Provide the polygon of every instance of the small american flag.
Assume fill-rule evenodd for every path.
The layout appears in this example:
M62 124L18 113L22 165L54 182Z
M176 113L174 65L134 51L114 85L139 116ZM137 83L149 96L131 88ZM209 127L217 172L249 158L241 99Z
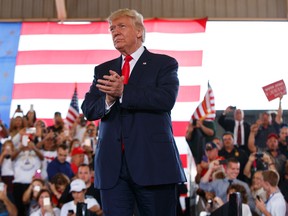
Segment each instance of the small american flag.
M78 97L77 88L77 84L75 84L75 87L73 95L71 101L66 118L67 123L69 127L70 128L79 116L79 112Z
M191 119L197 119L201 120L214 121L216 116L215 106L214 95L213 91L209 83L208 84L208 89L205 95L203 100L198 106L194 112Z

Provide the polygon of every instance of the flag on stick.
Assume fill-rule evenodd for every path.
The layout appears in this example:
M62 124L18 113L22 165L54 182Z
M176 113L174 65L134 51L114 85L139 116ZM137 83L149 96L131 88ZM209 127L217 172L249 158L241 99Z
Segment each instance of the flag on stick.
M214 121L216 116L215 106L214 95L213 91L208 81L208 89L203 100L198 106L194 112L191 119L205 120L208 121Z
M75 87L71 102L70 104L66 118L67 123L69 127L70 128L74 123L79 116L79 111L78 98L77 87L77 83L75 83Z

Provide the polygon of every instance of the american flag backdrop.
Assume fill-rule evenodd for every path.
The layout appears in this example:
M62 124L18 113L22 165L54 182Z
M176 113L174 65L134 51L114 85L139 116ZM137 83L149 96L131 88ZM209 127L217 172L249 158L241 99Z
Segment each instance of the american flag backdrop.
M0 82L1 86L0 93L0 106L1 118L8 123L19 103L25 113L29 110L30 104L34 105L38 119L45 119L48 125L52 124L54 112L59 111L64 118L68 111L76 82L79 101L80 106L86 93L93 79L94 66L121 55L113 47L112 40L108 30L107 22L75 23L68 24L52 22L24 22L22 23L0 23ZM205 42L205 29L207 19L191 20L167 20L153 19L145 21L146 31L146 40L144 44L149 51L167 54L176 58L180 64L178 74L180 82L180 88L177 100L172 112L173 127L175 138L185 170L189 173L188 146L184 137L186 128L192 114L199 103L201 92L207 92L207 79L204 74L202 68L203 46Z

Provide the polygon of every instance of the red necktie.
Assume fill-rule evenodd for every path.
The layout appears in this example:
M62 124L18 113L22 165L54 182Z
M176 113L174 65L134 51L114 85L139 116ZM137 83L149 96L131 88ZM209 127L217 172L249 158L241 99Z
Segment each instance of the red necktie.
M122 69L122 74L124 77L123 83L126 84L128 83L130 70L130 66L129 62L133 59L130 55L128 55L125 57L125 61Z
M241 125L239 121L239 123L237 133L237 142L238 146L241 146L242 145L241 136Z

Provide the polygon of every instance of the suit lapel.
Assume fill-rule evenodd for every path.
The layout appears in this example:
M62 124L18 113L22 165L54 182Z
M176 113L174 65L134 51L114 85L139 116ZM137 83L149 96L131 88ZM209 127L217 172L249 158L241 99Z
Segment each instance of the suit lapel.
M147 51L146 48L138 60L136 64L133 69L129 78L129 83L137 83L139 79L141 79L142 76L146 74L148 74L144 72L149 68L149 60L150 58L149 51Z

